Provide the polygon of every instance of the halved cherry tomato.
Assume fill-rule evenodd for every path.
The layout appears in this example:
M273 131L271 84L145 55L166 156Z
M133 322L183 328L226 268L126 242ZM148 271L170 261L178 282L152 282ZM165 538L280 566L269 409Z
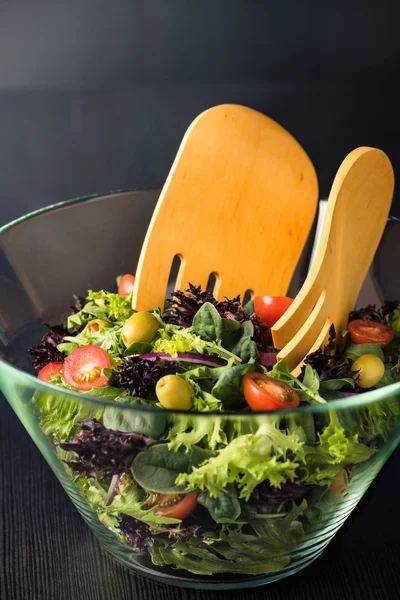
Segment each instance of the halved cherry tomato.
M95 345L86 345L78 348L71 353L65 360L63 364L63 376L66 382L71 386L81 390L89 390L95 387L101 387L107 383L108 379L103 373L103 368L111 368L111 362L109 356L105 350Z
M118 294L122 296L128 296L133 290L135 278L132 274L125 274L121 279L118 286Z
M256 314L270 329L280 318L286 311L294 300L294 298L273 296L256 296L254 299L254 309Z
M198 493L180 494L157 494L151 493L147 507L150 508L156 506L158 507L154 515L175 518L183 520L193 512L197 505L197 499Z
M386 346L394 339L394 330L383 324L368 320L353 320L348 325L348 330L350 331L352 342L355 344L380 343L382 347Z
M288 385L280 381L266 375L251 371L246 373L243 379L243 389L245 398L250 407L256 411L262 411L275 410L289 408L296 408L300 403L300 399L297 393Z
M53 362L49 363L44 367L40 370L37 376L40 379L44 381L49 382L51 381L51 374L62 375L63 367L64 363L62 362Z

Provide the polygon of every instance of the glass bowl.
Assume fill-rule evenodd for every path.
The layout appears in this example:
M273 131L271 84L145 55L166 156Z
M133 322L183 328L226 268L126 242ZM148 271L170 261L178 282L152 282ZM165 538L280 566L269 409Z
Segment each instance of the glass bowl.
M160 190L123 192L75 200L55 205L19 219L0 229L0 388L84 519L107 552L127 569L164 583L190 588L229 589L262 585L295 573L317 558L353 510L399 442L400 383L322 405L269 413L191 414L112 402L54 386L39 380L33 375L27 350L45 331L45 323L54 323L67 313L73 294L84 295L88 289L115 289L115 275L135 270L146 229ZM160 534L147 528L139 553L129 545L129 535L121 536L118 528L123 515L138 515L138 504L144 510L142 497L131 493L134 483L129 478L123 482L125 492L118 496L122 509L114 505L113 486L72 472L66 463L72 458L59 444L73 437L84 422L93 417L101 422L109 412L128 437L135 431L156 437L169 437L169 442L183 450L195 440L213 440L214 448L234 431L249 440L261 435L266 443L278 426L284 435L300 423L311 448L318 440L314 426L324 433L333 421L346 436L368 435L368 427L377 418L385 424L380 435L368 441L370 451L360 462L339 468L349 485L335 488L315 484L297 491L289 511L284 489L274 495L268 487L262 491L267 508L255 508L251 501L241 500L240 517L252 526L240 532L240 525L232 525L228 535L226 526L204 521L204 513L189 518L190 542L176 526ZM399 243L400 223L390 220L359 298L359 304L400 298L400 275L396 268ZM313 244L314 228L292 281L291 293L295 293L307 271ZM240 470L247 454L240 451L229 466ZM325 466L338 471L336 458L328 453ZM137 542L141 529L134 519L132 534ZM54 415L58 415L56 431L52 425ZM258 463L263 462L263 450Z

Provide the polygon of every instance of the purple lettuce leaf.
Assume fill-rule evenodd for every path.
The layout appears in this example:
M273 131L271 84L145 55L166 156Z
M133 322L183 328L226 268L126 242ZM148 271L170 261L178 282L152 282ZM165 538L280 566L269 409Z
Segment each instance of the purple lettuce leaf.
M277 505L303 498L307 492L307 487L301 484L288 481L282 484L280 488L275 487L270 484L268 480L265 480L254 489L252 496L252 500L256 503L258 507L262 508L263 505Z
M76 459L67 462L68 466L76 472L83 472L88 476L100 479L111 477L121 474L129 469L135 456L140 452L145 449L150 438L138 433L128 433L107 429L100 423L94 419L90 419L82 423L76 438L60 445L64 451L73 452L77 455Z
M148 360L137 357L127 357L122 359L122 364L118 366L117 371L114 371L109 381L110 386L127 389L131 396L139 397L145 399L154 394L156 385L159 379L166 375L178 373L180 369L179 363L163 360L158 357L154 359Z
M133 517L127 515L123 515L119 522L120 533L133 549L138 552L147 552L149 547L154 546L154 540L152 531L148 525Z
M355 373L352 369L353 360L347 359L343 359L341 356L332 354L335 348L336 333L333 323L330 329L328 342L323 348L311 353L305 358L304 363L306 365L310 365L318 374L321 381L336 379L341 379L352 378Z
M65 359L65 355L56 348L63 340L64 336L69 334L65 327L59 325L55 326L48 326L48 331L41 339L39 343L33 346L29 347L28 352L33 358L33 368L38 371L51 362L61 362Z

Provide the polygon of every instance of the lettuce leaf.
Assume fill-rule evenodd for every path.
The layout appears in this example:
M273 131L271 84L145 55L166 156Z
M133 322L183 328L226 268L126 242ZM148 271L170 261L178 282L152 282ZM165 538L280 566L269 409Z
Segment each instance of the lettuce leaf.
M145 523L151 527L160 529L168 525L179 524L181 520L169 517L164 517L156 515L157 507L146 509L146 493L142 488L138 486L132 478L128 476L124 476L121 480L114 498L112 502L109 506L104 508L105 512L109 515L116 516L123 514L131 516Z
M331 413L331 421L322 434L319 434L319 441L316 446L305 446L305 458L304 469L305 475L299 480L308 485L329 485L336 474L342 468L352 464L357 464L366 461L375 453L374 449L367 446L359 441L358 434L347 435L344 429L340 424L338 416L334 413Z
M279 518L258 520L250 524L252 528L249 533L239 529L224 527L219 537L209 538L205 541L196 538L174 541L162 539L154 546L149 549L153 563L159 566L170 565L180 569L184 569L196 574L209 575L220 573L261 574L269 573L281 570L290 563L290 552L300 543L304 536L304 530L300 519L307 509L307 504L304 500L300 506L294 506L291 512Z
M80 311L69 316L67 320L67 326L68 330L81 329L85 327L89 321L96 317L114 323L118 323L121 325L132 315L133 311L131 305L131 296L122 296L102 290L95 292L89 290L86 303Z
M219 573L260 574L265 574L282 570L290 561L289 555L278 557L263 546L261 550L253 547L253 539L245 537L246 546L238 547L242 540L234 539L235 540L225 539L222 546L211 546L209 542L206 543L199 539L193 539L189 541L179 540L172 543L164 540L157 545L148 549L153 563L158 566L171 565L178 569L182 569L200 575L210 575ZM224 551L229 558L223 556Z
M242 435L231 441L228 446L221 449L218 455L207 460L189 473L182 473L176 478L175 484L186 486L188 490L197 489L209 491L210 495L215 497L224 492L228 484L235 483L240 490L240 497L248 500L255 487L267 478L273 486L278 487L287 480L294 481L303 454L302 443L296 434L286 435L276 427L274 423L269 420L261 426L258 433Z
M107 320L122 323L128 319L133 314L132 305L132 300L131 295L127 296L122 296L116 293L112 293L104 290L96 291L89 290L88 292L87 299L92 301L101 309Z
M394 396L386 400L374 403L365 408L361 413L361 423L353 433L358 434L359 438L364 441L369 442L380 436L386 441L395 427L400 421L400 401L398 397Z
M95 405L86 399L84 394L81 402L65 396L61 393L35 393L33 401L39 412L39 422L43 432L47 435L52 435L58 440L63 442L75 435L81 423L92 417L101 422L103 412L103 408Z
M146 509L146 492L142 489L128 476L121 477L115 495L111 504L107 506L108 490L106 486L98 481L83 474L77 475L73 473L66 467L67 471L70 473L75 485L87 501L91 509L95 511L102 522L113 529L119 535L118 519L125 515L131 516L142 521L151 527L159 529L165 528L166 525L177 525L182 521L174 518L158 516L154 514L158 507Z
M182 376L184 378L190 383L194 391L192 399L193 403L193 410L199 412L221 412L224 410L224 406L220 399L216 398L211 394L201 388L199 384L192 379L186 378ZM181 377L180 373L177 375Z
M207 344L199 336L189 329L180 328L172 325L166 325L166 327L158 329L158 337L153 345L153 352L165 352L171 354L171 356L176 357L179 352L196 352L203 355Z
M83 309L78 312L68 316L67 321L67 329L70 331L77 329L81 330L86 326L88 322L94 318L100 318L105 319L106 313L95 304L91 302L85 305Z
M66 346L66 342L70 344L76 345L76 347L88 345L97 345L104 349L110 356L114 358L114 363L116 364L121 361L121 356L125 350L121 340L121 325L117 325L113 327L101 329L96 332L90 332L85 329L76 335L64 337L64 343L60 344L63 350L71 351L76 348L70 346Z
M106 505L108 491L105 485L94 479L82 474L77 475L71 471L68 467L65 467L70 474L76 486L87 502L92 510L96 513L100 521L113 530L118 536L119 534L117 515L107 510Z
M202 418L199 416L194 417L189 414L185 415L175 415L172 425L168 432L167 439L169 441L168 448L171 450L178 450L183 446L188 452L193 445L201 444L207 449L214 451L217 447L222 446L227 444L227 438L223 429L223 421L221 417L210 418L208 417Z
M194 352L201 354L216 355L227 360L232 360L235 362L241 362L241 359L222 346L220 340L214 341L208 341L204 340L197 334L193 328L186 328L169 324L167 324L158 330L157 337L153 345L153 352L165 352L176 358L178 352Z

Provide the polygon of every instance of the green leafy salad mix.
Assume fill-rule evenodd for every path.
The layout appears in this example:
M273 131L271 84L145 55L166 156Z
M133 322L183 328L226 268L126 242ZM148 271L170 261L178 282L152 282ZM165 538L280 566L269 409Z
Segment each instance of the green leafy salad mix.
M334 328L325 347L307 356L299 376L295 377L283 361L277 361L271 334L269 313L257 298L244 307L239 297L217 301L212 294L192 285L184 292L176 291L163 309L133 312L130 295L90 290L86 298L75 297L75 305L65 323L51 328L36 346L29 349L39 378L60 387L81 392L82 400L54 391L37 391L34 401L43 433L48 435L65 469L98 518L135 552L148 553L154 565L166 565L203 575L222 573L261 574L279 571L289 564L291 552L303 541L323 500L330 503L346 494L353 470L367 463L379 450L399 420L400 406L397 398L352 409L352 401L361 393L400 381L400 305L389 302L379 309L370 306L350 314L348 332L337 332L344 344L338 352ZM330 403L333 409L311 412L300 407ZM349 408L335 411L335 400L345 398ZM92 402L94 396L108 402Z

